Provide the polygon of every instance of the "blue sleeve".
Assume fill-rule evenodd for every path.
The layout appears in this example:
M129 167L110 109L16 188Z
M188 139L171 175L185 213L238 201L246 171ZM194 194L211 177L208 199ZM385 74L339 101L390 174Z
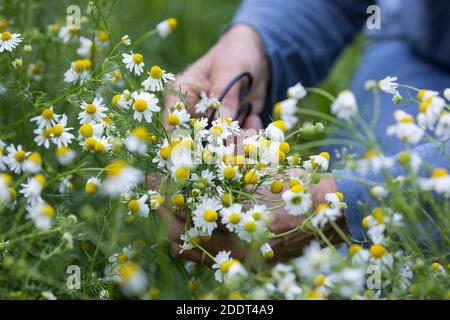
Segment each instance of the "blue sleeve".
M338 190L343 193L348 207L345 213L345 217L348 228L352 236L356 239L362 241L364 238L364 229L362 226L362 221L363 217L359 206L370 208L374 207L375 203L370 194L369 186L354 181L360 178L364 178L374 182L382 182L382 176L370 175L366 177L362 177L350 171L344 170L335 170L334 173L336 177L337 181ZM450 146L447 142L442 149L434 143L427 143L414 148L410 151L419 155L424 163L433 168L444 168L450 171L450 160L449 158ZM396 165L393 166L390 171L393 177L405 174L403 167L397 163L398 155L394 156Z
M293 85L299 81L308 86L316 84L326 76L332 65L344 47L353 40L356 33L361 30L365 17L367 8L371 1L366 0L244 0L232 23L241 23L249 25L259 33L264 45L271 64L271 85L267 102L272 104L285 98L287 88Z

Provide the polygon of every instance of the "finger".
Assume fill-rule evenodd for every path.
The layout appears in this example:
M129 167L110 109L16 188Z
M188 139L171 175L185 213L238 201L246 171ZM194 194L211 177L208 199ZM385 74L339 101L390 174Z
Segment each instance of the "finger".
M222 107L220 111L222 117L225 117L235 119L239 105L239 97L240 91L243 81L239 81L230 89L223 99L221 103ZM223 93L226 88L238 73L230 72L224 73L224 69L211 74L211 86L210 95L215 97L219 97Z

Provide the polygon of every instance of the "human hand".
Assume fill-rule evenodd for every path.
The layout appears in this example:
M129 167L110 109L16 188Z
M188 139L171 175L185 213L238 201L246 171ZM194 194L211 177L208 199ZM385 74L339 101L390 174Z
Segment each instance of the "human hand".
M252 112L242 127L258 129L263 127L260 115L266 94L266 90L269 79L269 66L263 45L257 33L248 26L239 24L231 27L209 51L192 65L182 74L177 79L173 86L182 93L186 95L186 103L191 106L195 105L202 90L206 92L209 96L218 97L231 80L241 73L247 71L252 75L254 81L252 89L245 102L250 102L254 105ZM243 80L236 84L223 100L221 112L224 117L235 118L239 107L239 94L246 84ZM179 99L175 96L165 96L165 103L167 107L174 105Z
M195 248L191 250L180 253L181 249L179 241L180 235L185 232L186 216L184 211L180 211L176 213L172 213L162 207L159 212L168 225L172 251L182 257L199 263L212 264L212 261L207 257L203 255L201 251ZM250 252L243 246L241 241L235 235L224 228L219 227L214 233L208 241L202 241L201 246L213 255L223 250L232 252L232 257L244 262ZM314 239L314 234L303 231L298 231L282 237L278 237L271 240L270 244L275 254L273 261L283 261L294 257L300 255L302 250L310 241ZM270 231L276 234L280 234L295 228L302 222L303 218L289 215L282 207L272 212L273 218L269 227ZM317 185L313 185L310 189L313 200L313 208L323 202L325 194L338 191L333 177L324 177ZM332 227L326 226L323 231L332 243L338 243L342 240L334 231ZM268 200L266 204L269 205L270 200L279 199L280 196L272 194L269 189L262 189L263 198ZM336 222L345 229L345 220L342 218Z

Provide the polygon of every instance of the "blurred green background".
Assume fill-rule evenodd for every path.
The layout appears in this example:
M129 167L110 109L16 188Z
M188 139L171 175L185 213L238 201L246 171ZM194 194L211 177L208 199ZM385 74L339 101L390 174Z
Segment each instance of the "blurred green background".
M108 24L113 39L118 40L126 32L134 41L147 31L153 28L159 22L169 17L176 17L179 22L179 28L169 37L163 40L152 38L142 44L139 49L152 64L157 64L173 72L180 72L204 53L216 42L222 29L232 18L241 0L95 0L102 7L112 7ZM25 7L23 21L27 22L28 26L37 26L44 31L47 25L65 16L67 7L73 3L79 6L84 14L89 1L85 0L4 0L5 3L12 2L19 6ZM333 94L346 88L357 63L363 41L361 36L352 47L346 50L327 80L322 85ZM322 100L312 100L316 103L322 104Z

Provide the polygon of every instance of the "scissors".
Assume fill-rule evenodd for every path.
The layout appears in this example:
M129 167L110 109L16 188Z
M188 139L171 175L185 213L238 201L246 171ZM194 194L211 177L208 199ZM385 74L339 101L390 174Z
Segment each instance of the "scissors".
M240 103L246 99L250 92L252 88L253 78L249 72L242 72L230 81L223 91L221 95L219 96L218 101L221 102L233 87L235 85L240 81L245 78L247 78L247 83L243 90L240 93L239 99ZM236 117L236 120L238 120L239 126L242 127L253 109L253 105L250 103L245 103L239 107ZM208 118L208 129L212 124L212 120L213 122L217 110L214 108Z

